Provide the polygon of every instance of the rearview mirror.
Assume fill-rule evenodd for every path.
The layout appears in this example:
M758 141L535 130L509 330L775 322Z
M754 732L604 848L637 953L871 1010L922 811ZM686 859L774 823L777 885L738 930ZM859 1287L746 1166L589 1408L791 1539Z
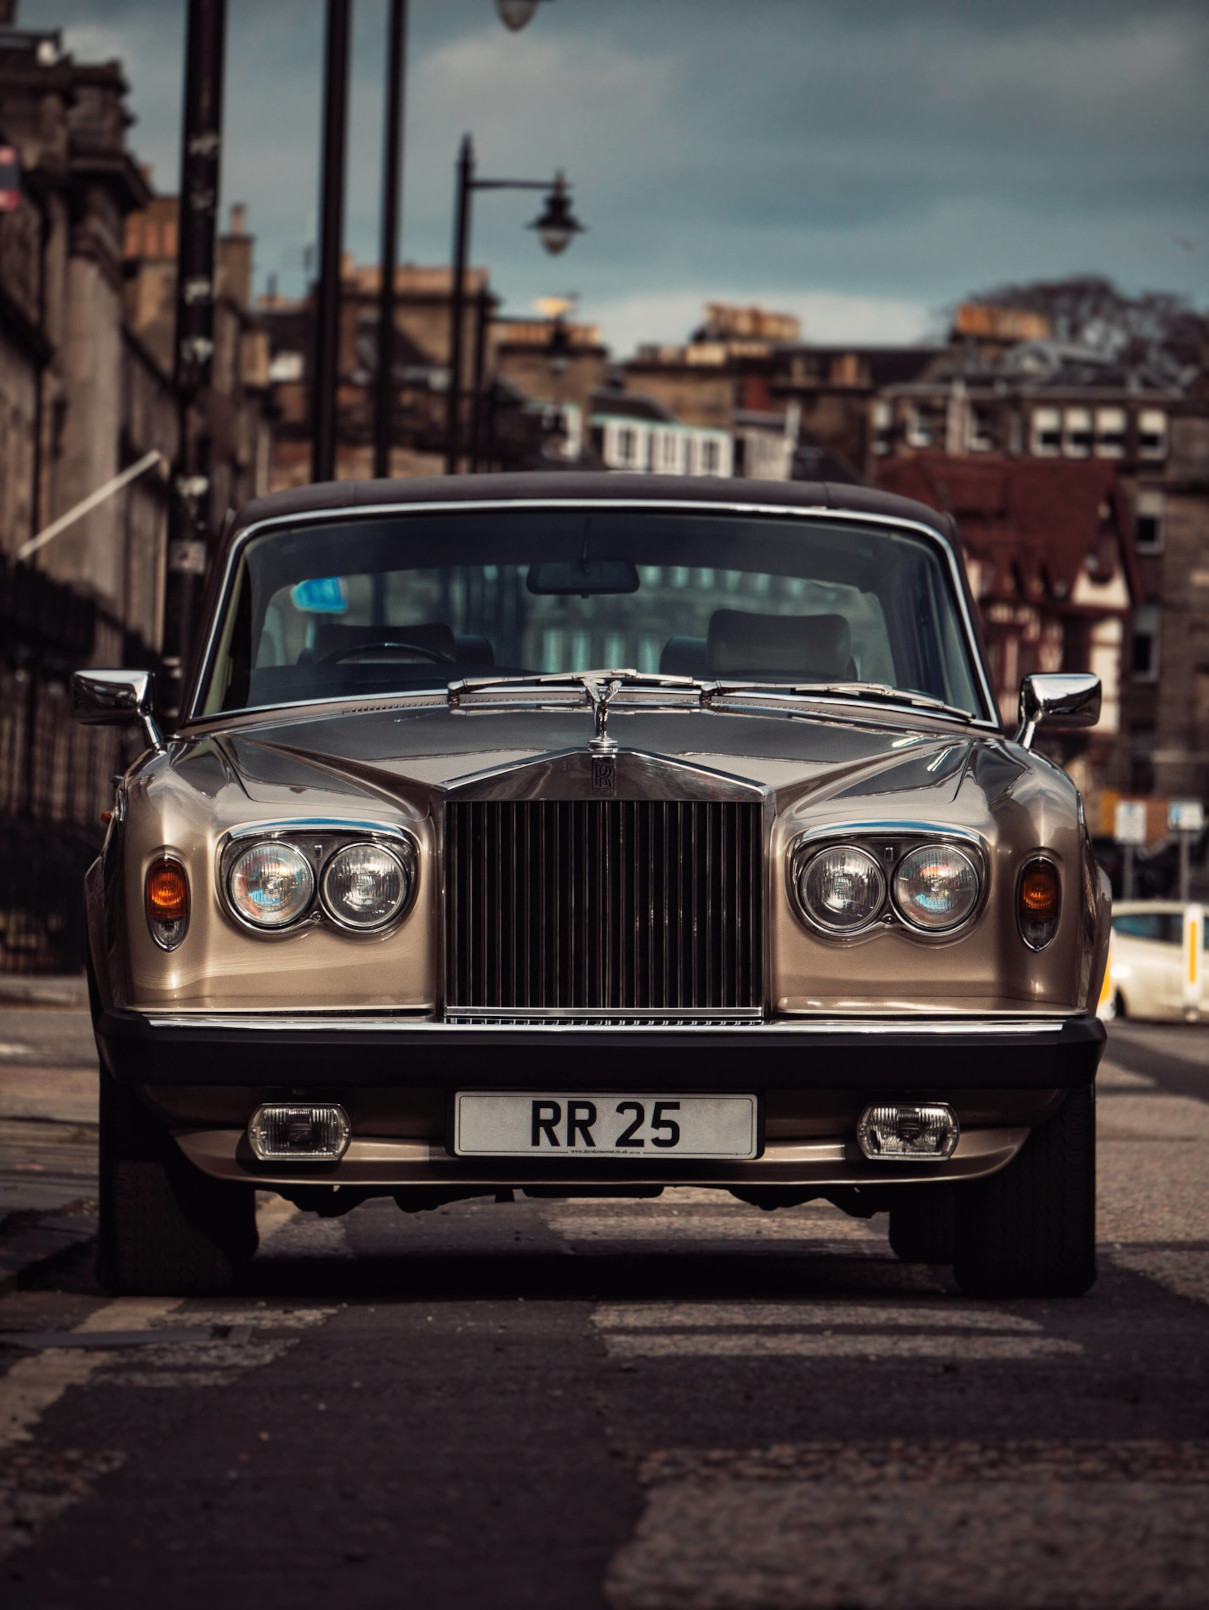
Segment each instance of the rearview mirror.
M153 715L153 673L144 670L91 669L74 673L72 680L72 716L78 723L90 725L126 725L142 723L151 748L161 751L166 747Z
M529 567L527 584L529 592L540 595L628 594L639 590L640 580L636 567L630 561L615 559L563 560L535 563Z
M1031 747L1037 731L1043 728L1050 730L1071 730L1096 726L1101 714L1101 683L1099 677L1088 673L1037 673L1024 678L1020 693L1017 741L1026 749Z

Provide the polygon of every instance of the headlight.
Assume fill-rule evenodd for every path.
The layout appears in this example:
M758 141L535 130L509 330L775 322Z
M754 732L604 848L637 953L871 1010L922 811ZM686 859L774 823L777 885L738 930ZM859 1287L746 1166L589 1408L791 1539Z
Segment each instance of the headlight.
M866 851L853 846L838 846L820 851L807 862L798 877L798 895L806 914L821 927L836 934L853 933L868 925L876 916L884 900L886 887L884 875L876 859Z
M921 930L938 932L953 928L965 921L977 906L980 890L979 875L973 862L964 852L950 845L936 844L917 848L903 857L894 874L893 891L895 903L904 921Z
M297 850L287 843L265 842L244 851L231 866L228 878L228 890L232 905L238 914L254 926L267 929L284 928L302 916L310 904L314 893L314 875L308 860Z
M372 929L390 922L406 904L410 891L411 877L400 858L390 850L373 843L358 843L344 848L332 857L323 873L321 891L324 907L335 922L357 929Z

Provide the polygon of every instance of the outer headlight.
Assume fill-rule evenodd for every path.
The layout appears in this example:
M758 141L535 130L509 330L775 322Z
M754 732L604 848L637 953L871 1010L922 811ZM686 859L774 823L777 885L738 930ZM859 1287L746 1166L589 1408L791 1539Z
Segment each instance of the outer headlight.
M854 933L868 925L876 916L884 900L886 889L885 878L876 858L856 846L842 845L822 850L808 861L798 875L798 895L804 910L811 920L827 931L838 934Z
M241 917L256 927L273 930L284 928L302 916L310 905L314 892L314 875L308 860L290 844L278 842L264 842L245 851L233 862L228 875L228 892L232 905Z
M335 922L357 929L373 929L389 923L406 904L411 888L411 877L402 860L388 848L372 843L359 843L345 847L331 858L322 876L321 895L325 909Z
M976 907L980 892L980 880L976 866L967 854L952 845L934 844L920 847L905 855L894 872L893 896L900 915L910 925L925 931L940 932L956 927L967 919Z

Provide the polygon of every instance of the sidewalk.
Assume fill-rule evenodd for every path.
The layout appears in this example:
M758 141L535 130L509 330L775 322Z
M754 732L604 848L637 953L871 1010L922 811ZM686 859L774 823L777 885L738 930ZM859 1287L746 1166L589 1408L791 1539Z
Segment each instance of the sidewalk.
M84 976L51 977L0 975L0 1294L28 1284L74 1256L96 1237L96 1201L97 1076Z
M52 975L25 975L0 973L0 1011L9 1006L21 1005L84 1008L88 1005L87 983L84 974Z

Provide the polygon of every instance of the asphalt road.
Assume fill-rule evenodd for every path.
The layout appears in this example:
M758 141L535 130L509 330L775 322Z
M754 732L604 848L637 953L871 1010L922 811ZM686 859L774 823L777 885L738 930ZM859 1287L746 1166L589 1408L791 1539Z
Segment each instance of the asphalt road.
M1077 1302L977 1302L956 1294L948 1270L897 1263L878 1220L861 1224L819 1205L764 1215L721 1194L668 1192L659 1201L475 1202L408 1219L383 1202L325 1222L267 1204L251 1290L224 1302L108 1301L96 1291L86 1257L0 1304L0 1578L8 1606L436 1606L719 1610L758 1607L1203 1607L1209 1600L1209 1029L1116 1027L1100 1089L1100 1281ZM85 1194L91 1182L86 1076L70 1072L89 1042L80 1014L4 1012L0 1037L0 1086L14 1105L41 1089L45 1110L0 1124L0 1182L25 1156L55 1159ZM44 1332L72 1333L71 1348L37 1346Z

